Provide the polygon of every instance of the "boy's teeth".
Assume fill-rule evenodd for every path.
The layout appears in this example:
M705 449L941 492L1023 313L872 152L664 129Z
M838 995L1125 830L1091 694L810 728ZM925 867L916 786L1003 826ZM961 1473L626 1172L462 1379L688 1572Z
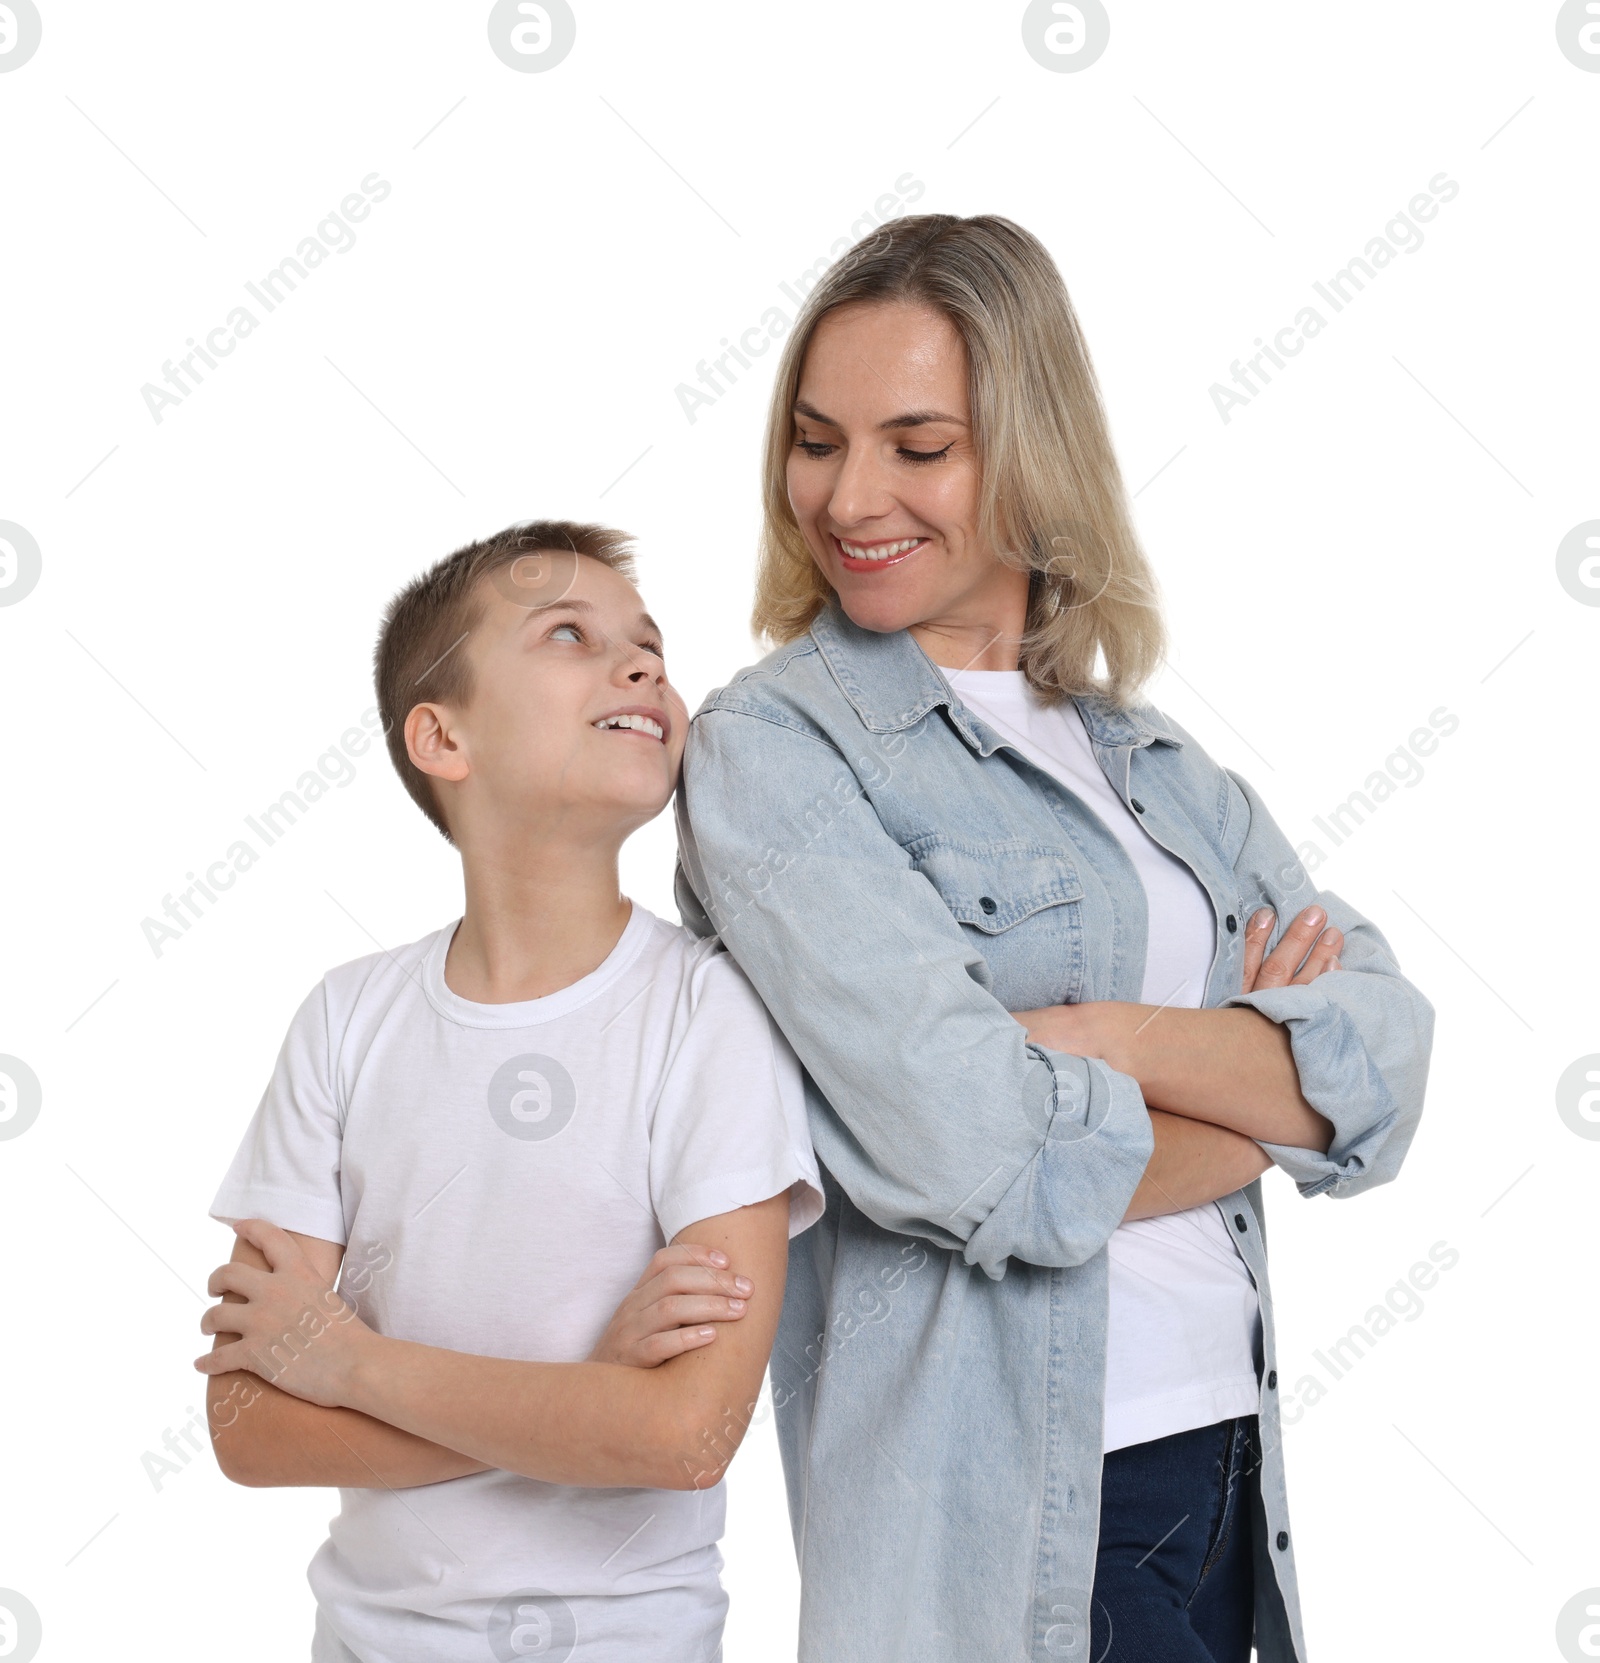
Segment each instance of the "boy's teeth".
M889 543L870 547L854 544L841 539L840 543L844 553L853 558L871 560L879 560L886 559L909 550L925 539L918 537L912 537Z
M625 714L599 720L593 724L597 729L626 728L642 731L660 740L664 738L663 730L660 725L652 719L642 716Z

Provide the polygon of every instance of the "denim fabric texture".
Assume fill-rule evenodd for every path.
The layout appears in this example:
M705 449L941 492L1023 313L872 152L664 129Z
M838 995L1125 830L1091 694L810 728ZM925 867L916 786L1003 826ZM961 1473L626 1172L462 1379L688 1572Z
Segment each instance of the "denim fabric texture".
M1250 1415L1132 1445L1107 1454L1103 1464L1099 1549L1093 1593L1092 1625L1095 1663L1250 1663L1253 1628L1253 1526L1249 1487L1259 1461L1256 1417Z
M1008 1012L1059 1003L1140 999L1146 934L1145 892L1117 839L1068 789L1013 750L963 706L910 634L860 630L834 604L804 634L709 695L691 723L678 802L680 911L693 930L720 934L800 1056L828 1206L822 1220L795 1239L771 1377L802 1581L801 1663L971 1663L975 1659L1085 1662L1099 1652L1089 1622L1099 1523L1108 1278L1105 1242L1121 1220L1153 1147L1139 1084L1106 1065L1032 1044ZM1213 902L1218 936L1203 1005L1248 1005L1287 1028L1304 1095L1336 1128L1329 1152L1265 1146L1303 1196L1351 1197L1395 1177L1421 1112L1434 1015L1374 925L1310 878L1255 792L1159 710L1086 696L1074 700L1109 782L1158 842L1189 866ZM1218 1203L1261 1294L1260 1466L1251 1478L1260 1663L1304 1662L1278 1415L1274 1329L1258 1182ZM1244 923L1264 903L1277 911L1273 939L1313 901L1345 935L1341 969L1306 985L1241 994Z

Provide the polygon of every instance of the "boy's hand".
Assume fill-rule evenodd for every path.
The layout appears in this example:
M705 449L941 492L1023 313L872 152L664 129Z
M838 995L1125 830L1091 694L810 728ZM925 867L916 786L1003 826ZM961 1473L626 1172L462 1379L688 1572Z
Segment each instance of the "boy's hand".
M235 1227L237 1235L261 1251L271 1269L263 1270L234 1261L217 1267L207 1284L213 1295L234 1294L239 1298L208 1308L199 1325L206 1334L236 1334L240 1338L196 1359L194 1367L208 1376L246 1369L295 1396L326 1407L338 1407L352 1352L370 1332L351 1305L326 1285L293 1235L262 1220L241 1220Z
M588 1360L650 1369L683 1352L710 1344L716 1337L716 1328L704 1324L739 1320L745 1313L752 1283L728 1270L728 1257L719 1251L683 1242L657 1250L634 1287L619 1306Z

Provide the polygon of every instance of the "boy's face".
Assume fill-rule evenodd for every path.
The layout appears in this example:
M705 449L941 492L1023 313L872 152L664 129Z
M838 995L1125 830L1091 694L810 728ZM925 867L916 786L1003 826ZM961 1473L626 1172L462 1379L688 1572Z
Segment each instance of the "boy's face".
M569 588L557 603L528 608L507 597L515 584L484 579L482 620L458 649L471 655L473 693L461 707L432 706L442 719L444 744L456 747L452 767L426 770L455 783L444 790L453 830L462 830L462 815L486 829L534 825L626 834L661 812L676 785L688 722L686 705L667 680L660 631L645 612L638 592L624 576L580 555Z

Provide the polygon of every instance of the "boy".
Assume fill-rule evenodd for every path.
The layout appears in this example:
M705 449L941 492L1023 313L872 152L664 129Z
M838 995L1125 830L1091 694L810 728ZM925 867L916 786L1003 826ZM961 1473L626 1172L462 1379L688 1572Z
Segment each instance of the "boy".
M628 538L597 526L541 521L460 549L402 591L390 606L375 654L378 701L392 758L411 796L462 856L466 903L458 924L332 970L295 1014L271 1082L210 1212L239 1234L233 1259L211 1277L208 1405L222 1469L241 1483L339 1483L343 1506L308 1573L319 1604L313 1663L541 1657L547 1663L717 1659L726 1601L719 1580L724 1471L749 1421L778 1320L789 1236L813 1223L823 1206L795 1058L727 953L629 902L617 888L620 844L668 803L677 779L688 713L667 680L659 634L634 590Z

